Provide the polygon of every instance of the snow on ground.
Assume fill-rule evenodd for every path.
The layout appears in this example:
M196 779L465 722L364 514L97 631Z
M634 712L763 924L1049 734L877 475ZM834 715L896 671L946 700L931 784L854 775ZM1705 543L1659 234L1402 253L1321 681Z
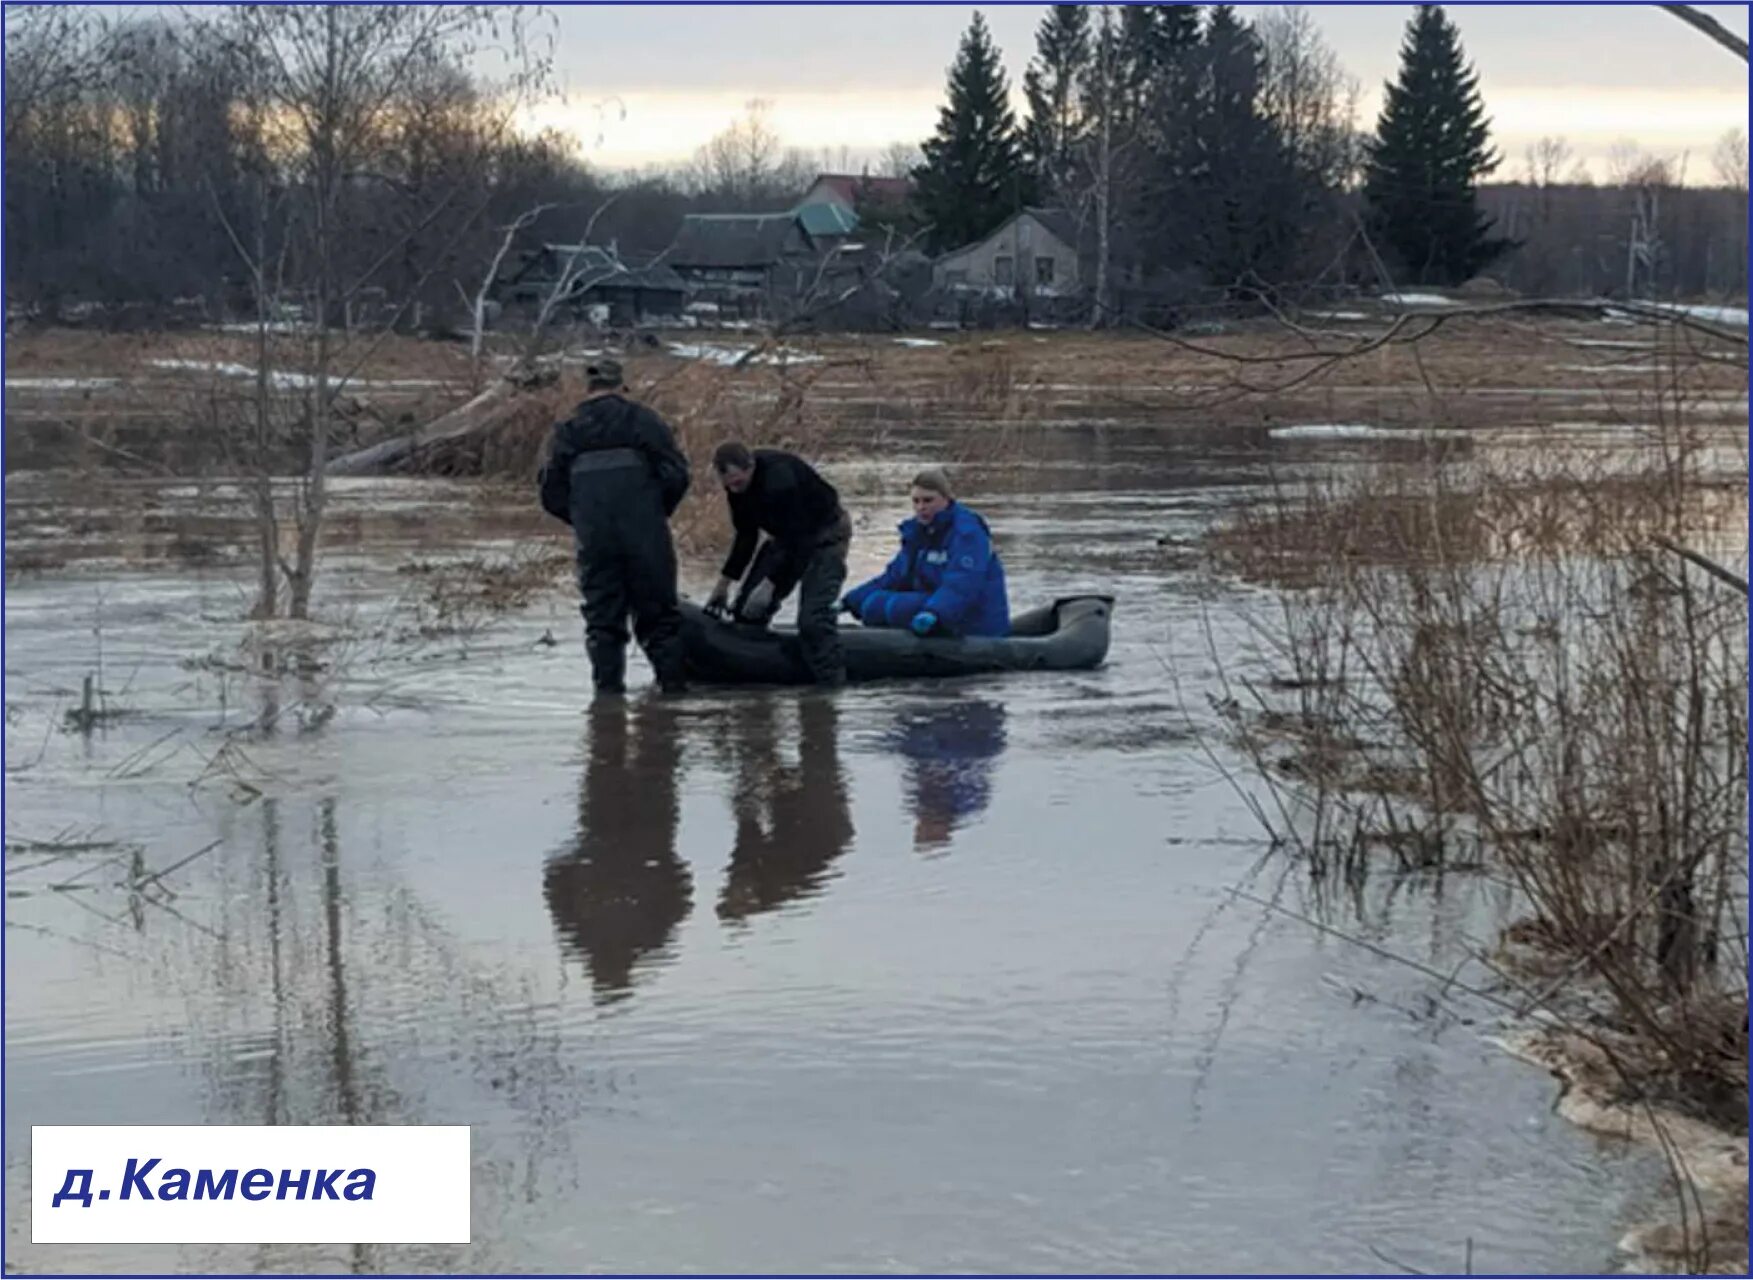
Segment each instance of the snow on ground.
M1387 428L1354 424L1311 424L1269 429L1271 439L1291 441L1322 440L1403 440L1427 438L1436 436L1465 434L1465 432L1402 428Z
M209 373L224 376L247 378L256 378L257 371L250 367L234 363L180 359L155 359L147 362L152 367L169 370ZM312 385L312 380L301 372L279 371L270 374L270 385L281 388L304 388Z
M1381 300L1387 303L1410 307L1445 307L1458 305L1457 300L1441 295L1411 292L1392 292L1381 294Z
M926 348L941 347L945 345L943 341L935 339L904 337L893 339L897 345L910 348Z
M1368 314L1354 311L1325 311L1308 313L1309 319L1322 320L1363 321L1371 318Z
M34 390L69 390L103 388L116 385L118 380L114 378L96 378L6 377L4 386L9 389Z
M1684 316L1706 322L1733 327L1748 328L1749 314L1746 308L1706 305L1666 303L1640 299L1635 305L1641 308L1670 315ZM1619 323L1649 323L1647 317L1609 309L1607 319Z
M271 321L265 327L268 333L285 334L314 334L314 329L310 324L300 321ZM225 324L203 326L206 330L214 332L254 334L258 332L259 324L238 322Z
M1744 328L1749 327L1749 313L1746 308L1700 305L1677 305L1664 308L1699 320Z
M155 359L148 362L152 367L168 370L188 371L240 378L255 378L257 370L248 366L234 363L178 359ZM342 390L368 388L380 389L441 387L447 385L446 381L433 379L347 380L331 379L331 386L339 385ZM270 385L283 389L304 389L315 385L315 378L301 372L283 370L270 373Z
M1654 364L1626 364L1604 365L1570 364L1548 366L1555 371L1587 373L1602 375L1610 374L1614 375L1647 374L1661 372L1662 366Z
M709 344L683 343L671 343L668 348L670 353L684 358L701 360L725 367L734 366L755 348L747 347L728 347ZM781 348L755 357L753 363L777 364L799 364L821 362L821 356Z

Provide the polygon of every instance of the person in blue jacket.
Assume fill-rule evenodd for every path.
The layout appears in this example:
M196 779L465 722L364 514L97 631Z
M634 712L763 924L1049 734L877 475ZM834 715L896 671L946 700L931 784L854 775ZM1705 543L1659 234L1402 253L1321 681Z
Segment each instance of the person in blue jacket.
M926 470L914 478L911 493L915 516L900 525L901 549L882 573L851 591L842 599L842 608L870 627L910 628L918 636L1003 636L1009 633L1010 622L1004 572L984 518L956 501L948 479L941 470Z

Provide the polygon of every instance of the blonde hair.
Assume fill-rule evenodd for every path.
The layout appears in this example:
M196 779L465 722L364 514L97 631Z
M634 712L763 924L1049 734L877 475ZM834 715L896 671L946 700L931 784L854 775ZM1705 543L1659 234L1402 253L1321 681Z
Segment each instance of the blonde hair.
M948 477L942 469L930 468L918 472L912 481L912 487L923 489L937 494L948 500L953 501L955 496Z

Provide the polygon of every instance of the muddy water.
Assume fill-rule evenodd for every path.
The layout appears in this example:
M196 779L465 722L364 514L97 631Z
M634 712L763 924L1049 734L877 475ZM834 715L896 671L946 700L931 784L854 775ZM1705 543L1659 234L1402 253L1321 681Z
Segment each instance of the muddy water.
M1447 971L1488 938L1509 901L1490 880L1387 878L1324 894L1274 854L1206 749L1217 651L1233 672L1268 673L1237 613L1264 599L1201 583L1155 541L1189 536L1266 474L1260 454L1191 438L1177 451L1135 436L1090 445L1034 494L997 494L981 504L1001 533L1017 603L1097 585L1119 596L1114 650L1103 671L845 691L705 693L587 713L574 603L561 591L487 625L418 637L399 560L431 551L410 511L455 521L459 493L441 485L359 485L341 496L374 552L338 547L328 569L328 617L345 621L306 670L260 678L260 648L239 648L248 574L224 563L118 568L103 562L15 579L7 589L7 1264L27 1270L1317 1271L1458 1270L1537 1271L1597 1271L1658 1185L1647 1159L1604 1146L1554 1115L1552 1081L1489 1045L1490 1009L1429 999L1436 983L1230 893L1235 887ZM73 1248L30 1245L28 1150L31 1123L465 1123L474 1126L473 1243L465 1248ZM88 735L58 723L99 667L113 715ZM862 507L855 573L884 559L893 502ZM76 520L36 482L17 476L7 491L20 521Z

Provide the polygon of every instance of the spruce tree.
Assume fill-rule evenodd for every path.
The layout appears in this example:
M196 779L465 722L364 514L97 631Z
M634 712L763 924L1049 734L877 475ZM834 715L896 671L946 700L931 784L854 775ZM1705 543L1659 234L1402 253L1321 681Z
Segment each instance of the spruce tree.
M1138 4L1124 6L1121 11L1120 56L1123 87L1122 96L1128 114L1135 120L1165 108L1164 98L1178 96L1177 73L1188 52L1200 43L1199 4Z
M1410 21L1402 50L1398 81L1387 86L1385 102L1369 152L1365 190L1372 230L1415 284L1456 285L1472 277L1512 245L1511 241L1490 236L1492 220L1478 209L1477 182L1500 163L1489 144L1489 129L1475 71L1465 61L1456 30L1439 5L1423 4Z
M1082 138L1085 126L1079 88L1087 73L1092 54L1088 8L1080 4L1058 4L1050 6L1037 31L1037 53L1024 75L1024 86L1029 112L1023 135L1024 156L1038 188L1056 200L1065 196L1075 162L1074 150Z
M1022 155L1020 133L1009 103L1009 84L983 15L976 12L948 75L948 101L941 109L936 133L922 145L926 163L916 170L917 202L933 228L932 241L938 251L960 247L984 237L1033 198L1032 183Z

